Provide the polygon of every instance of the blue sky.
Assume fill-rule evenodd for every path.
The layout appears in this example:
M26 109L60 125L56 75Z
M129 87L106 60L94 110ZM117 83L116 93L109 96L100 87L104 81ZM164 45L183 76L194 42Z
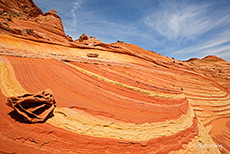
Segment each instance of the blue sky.
M76 40L82 33L86 33L89 36L93 36L106 43L116 42L118 40L135 44L145 49L154 51L165 56L173 57L179 60L185 60L194 57L201 58L210 55L216 55L230 62L230 0L146 0L64 0L60 1L56 0L34 0L35 4L45 13L54 8L58 13L62 20L66 34L71 36Z

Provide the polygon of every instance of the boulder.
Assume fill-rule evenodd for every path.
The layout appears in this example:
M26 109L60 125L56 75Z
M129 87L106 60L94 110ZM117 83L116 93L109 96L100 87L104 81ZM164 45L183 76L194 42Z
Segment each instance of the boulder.
M29 121L31 123L42 122L46 121L45 120L55 107L55 102L54 97L51 90L47 89L45 90L40 92L36 94L25 94L21 96L17 96L9 97L7 98L6 103L7 105L13 108L17 111L17 113L23 116L25 121Z
M89 53L88 52L87 57L97 58L99 55L96 53Z

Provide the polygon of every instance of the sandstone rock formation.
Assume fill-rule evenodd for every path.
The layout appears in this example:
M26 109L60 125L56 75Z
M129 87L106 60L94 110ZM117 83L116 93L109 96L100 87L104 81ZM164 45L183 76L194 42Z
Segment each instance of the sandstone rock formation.
M187 61L187 62L193 70L197 71L206 76L214 80L220 84L225 88L230 91L230 63L218 57L214 56L208 56L201 59L195 59L197 60L191 59Z
M155 52L145 50L135 45L122 42L107 44L99 41L92 37L82 37L81 41L73 41L64 34L60 20L55 11L51 11L46 14L39 14L24 20L20 17L11 18L14 22L8 20L6 16L1 16L0 47L0 152L5 153L107 153L136 153L140 154L153 153L230 153L230 139L230 111L229 72L229 63L213 56L202 59L194 59L184 62L160 55ZM23 123L13 118L12 109L5 104L6 97L21 96L26 93L34 93L48 88L54 92L57 106L53 111L54 116L44 123L34 124ZM86 54L97 53L101 58L87 58ZM19 2L15 0L12 5ZM51 22L45 22L49 18ZM20 22L20 27L16 24Z
M75 43L80 44L78 43L86 45L93 46L98 43L101 43L101 41L100 41L94 37L88 37L84 32L79 38L78 40L74 41Z
M51 10L45 14L34 4L32 0L24 0L20 1L16 0L11 1L5 0L4 1L0 1L0 32L3 33L7 33L15 35L15 34L19 36L36 40L37 39L41 40L55 43L55 42L67 44L70 42L68 37L65 34L62 23L61 18L60 18L55 10ZM32 32L34 33L27 33L28 30Z
M88 40L90 38L84 33L79 37L78 41L81 42L85 41L83 40Z
M96 53L89 53L88 52L87 57L97 58L99 55Z
M13 108L21 115L27 120L32 123L41 122L43 122L53 110L55 106L55 101L53 97L52 91L51 91L47 89L47 90L39 92L40 93L34 94L25 94L21 96L12 97L8 97L6 103L9 106Z
M0 1L0 11L4 13L11 13L10 16L19 16L23 14L24 15L30 17L37 17L39 15L43 14L41 10L36 6L32 0L4 0Z

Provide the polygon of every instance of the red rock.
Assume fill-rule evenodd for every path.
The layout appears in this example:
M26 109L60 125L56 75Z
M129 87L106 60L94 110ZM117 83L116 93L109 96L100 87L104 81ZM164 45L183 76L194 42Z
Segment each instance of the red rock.
M9 97L7 99L6 104L14 109L27 120L32 123L40 122L44 122L44 121L53 110L55 106L55 101L53 97L52 91L51 91L47 89L47 90L39 92L40 93L34 94L25 94L21 96Z
M200 59L198 58L191 58L188 60L185 61L188 62L193 62L200 61Z
M57 17L55 18L60 18L56 11L53 9L52 9L46 13L45 12L45 16L50 15Z
M220 84L228 90L230 90L230 81L229 83L230 77L230 64L226 61L216 56L207 56L198 61L194 62L195 61L187 61L187 62L193 70L197 71L206 76L212 79Z
M17 0L1 0L0 2L0 6L1 10L3 10L7 12L13 13L17 13L15 15L25 14L29 16L30 17L37 17L39 15L43 14L41 10L36 6L32 0L19 0L21 1Z
M74 41L74 43L79 44L83 44L89 46L94 46L98 44L99 43L100 43L102 42L94 37L88 37L84 32L79 38L79 39Z
M67 35L66 38L71 42L73 42L73 40L71 36Z
M207 56L200 60L205 61L215 61L215 62L219 61L226 62L226 61L216 56L213 55Z
M87 57L97 58L99 55L96 53L89 53L88 52Z
M78 41L79 39L79 42L83 42L84 40L88 40L90 38L84 33L79 37Z
M58 15L56 11L52 9L48 12L44 14L43 13L33 2L32 0L24 0L22 1L14 0L12 1L0 1L0 7L2 12L1 13L3 14L0 19L1 22L4 22L8 25L1 24L0 28L9 32L13 34L21 35L26 38L30 38L35 40L37 39L67 44L69 43L69 37L66 37L63 27L61 19ZM31 29L35 33L30 33L33 35L27 35L19 33L15 29L22 31L26 29Z

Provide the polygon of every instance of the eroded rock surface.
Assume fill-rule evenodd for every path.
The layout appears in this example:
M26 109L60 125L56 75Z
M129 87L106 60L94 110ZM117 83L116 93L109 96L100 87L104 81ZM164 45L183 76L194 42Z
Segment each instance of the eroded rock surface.
M192 69L214 80L220 84L225 88L230 91L230 63L216 56L208 56L201 59L191 59L187 61L186 61Z
M0 32L3 33L7 33L12 35L16 35L25 38L27 38L35 40L41 40L45 41L52 42L67 44L70 42L68 37L65 34L62 23L61 19L55 10L53 10L53 9L46 13L44 13L34 4L32 0L21 0L23 1L15 0L10 1L6 0L6 1L1 0L0 3Z
M41 10L36 6L32 0L1 0L0 3L0 10L4 12L11 12L12 14L12 16L18 16L22 14L23 14L30 17L36 17L41 14L43 14Z
M53 94L51 93L53 92L48 89L35 94L25 94L21 96L12 97L8 97L6 103L9 106L13 108L17 111L17 113L21 115L27 120L32 123L40 122L44 122L44 121L49 115L52 112L56 105Z
M89 53L88 52L87 57L96 58L99 56L97 53Z
M78 40L74 41L74 42L78 44L82 44L86 45L93 46L98 43L100 43L102 42L94 37L88 37L84 32L79 38Z

